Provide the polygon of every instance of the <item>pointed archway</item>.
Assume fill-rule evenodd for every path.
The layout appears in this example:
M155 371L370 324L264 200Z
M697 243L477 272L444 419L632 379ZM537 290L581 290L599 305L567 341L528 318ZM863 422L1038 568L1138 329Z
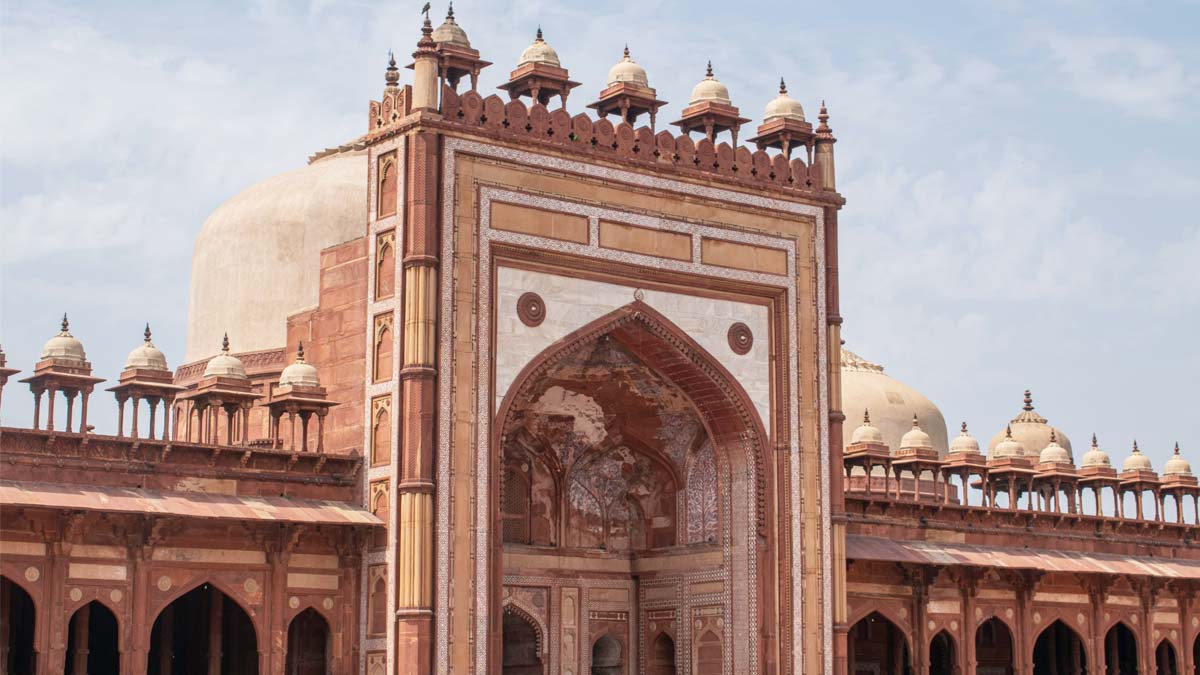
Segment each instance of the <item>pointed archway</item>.
M1170 641L1164 638L1159 644L1155 653L1155 659L1156 675L1182 675L1180 666L1174 646Z
M606 633L598 638L593 644L591 652L591 675L624 675L624 661L621 643L610 635Z
M1015 656L1013 635L1008 625L996 617L992 617L979 625L975 633L977 672L995 675L1012 675L1014 671Z
M677 671L676 664L675 643L671 636L664 632L657 635L651 644L647 660L647 675L676 675Z
M328 623L323 616L314 609L310 607L295 616L290 623L288 631L285 675L328 675L330 668L330 651L329 647L330 631Z
M255 627L248 614L238 603L211 584L204 583L181 595L160 611L153 624L146 675L208 675L212 663L221 675L257 675L259 666L258 643Z
M854 624L848 634L848 653L851 660L851 675L913 675L911 653L906 636L895 624L878 612L873 612Z
M957 675L958 671L956 656L957 652L954 639L947 630L942 630L930 641L929 666L930 675Z
M0 656L0 667L6 673L35 673L37 666L37 655L35 649L35 635L36 613L34 601L28 592L18 584L5 577L0 577L0 649L4 649Z
M120 669L119 631L117 619L111 610L96 600L82 606L73 613L68 624L67 645L64 675L86 675L90 673L117 673Z
M772 505L765 493L770 471L762 423L747 393L725 368L677 326L643 302L636 301L590 323L549 346L523 368L504 395L492 427L491 470L493 597L498 612L506 581L503 567L506 554L538 554L520 575L586 574L600 560L627 561L653 555L661 564L640 574L640 582L680 583L690 594L692 586L681 580L703 574L727 594L714 619L697 628L685 643L695 646L703 635L723 653L719 672L757 671L765 641L733 640L736 626L751 632L774 614L772 532L769 527ZM627 589L613 593L632 599L635 587L631 572ZM628 663L645 662L645 655L630 652L623 657ZM646 634L630 644L649 646L655 635ZM626 609L609 606L604 611L637 611L632 603ZM503 635L503 618L492 632ZM604 573L605 583L615 582L612 573Z
M1104 645L1106 652L1106 661L1107 675L1138 675L1140 667L1137 638L1131 629L1122 622L1118 622L1110 628L1106 634Z
M1072 629L1060 620L1056 620L1042 631L1035 642L1033 654L1034 675L1082 675L1087 672L1086 649L1082 638Z
M503 614L503 627L501 645L501 671L503 675L542 675L547 671L542 654L540 634L534 622L522 612L507 609Z

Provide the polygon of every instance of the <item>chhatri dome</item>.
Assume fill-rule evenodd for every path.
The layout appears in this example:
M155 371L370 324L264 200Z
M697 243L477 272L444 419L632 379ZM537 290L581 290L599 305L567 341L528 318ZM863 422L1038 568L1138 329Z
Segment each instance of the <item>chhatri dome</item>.
M1046 463L1069 464L1073 462L1069 452L1058 443L1056 434L1052 429L1050 443L1040 452L1039 463Z
M707 63L706 77L693 88L690 99L689 105L695 105L705 102L712 102L731 106L731 100L727 87L714 77L711 61Z
M130 352L123 368L127 370L134 368L148 370L169 371L165 354L151 342L151 331L147 323L144 333L144 339L143 343Z
M912 417L916 413L921 429L930 436L931 447L944 457L948 451L947 429L942 413L926 396L886 374L883 366L870 362L844 348L841 351L842 409L848 416L857 415L869 410L872 425L881 432L884 443L894 450L901 447L901 439L912 428ZM843 425L843 442L847 445L853 442L854 429Z
M1099 448L1096 435L1093 433L1091 447L1084 455L1081 461L1081 468L1112 467L1111 460L1108 453Z
M445 20L440 26L433 31L432 38L436 43L447 43L470 49L471 45L466 33L455 21L452 2L450 2Z
M776 119L789 119L801 122L805 121L803 106L788 95L786 85L782 77L780 83L779 95L767 104L764 115L764 122L769 122Z
M949 451L950 454L980 454L980 446L977 440L968 431L965 420L961 425L961 430L959 435L950 442Z
M230 349L228 335L223 336L221 353L209 360L203 374L203 378L214 377L223 377L241 379L248 379L245 367L242 361L229 353Z
M186 360L193 363L212 355L211 345L220 344L225 329L238 336L240 350L245 352L281 348L286 344L286 317L318 304L321 250L362 236L367 219L368 203L367 152L347 147L327 154L304 167L268 179L250 187L217 208L205 222L195 242L192 267Z
M1132 453L1123 461L1122 468L1122 472L1133 471L1153 472L1152 464L1149 458L1141 453L1135 440L1133 443Z
M296 360L282 371L279 382L279 386L296 386L319 387L320 383L316 367L306 362L304 358L303 342L298 344Z
M872 425L870 420L869 411L864 411L863 420L862 424L853 431L851 438L851 444L867 443L876 444L885 444L882 432L876 427Z
M922 430L917 416L913 414L911 429L901 438L900 449L932 449L932 444L930 435Z
M625 82L645 87L649 87L647 74L644 68L631 59L628 45L624 50L623 58L609 70L607 81L607 86L612 86L621 82Z
M1178 442L1175 442L1174 453L1164 466L1162 474L1164 477L1171 476L1192 476L1191 464L1181 456Z
M522 52L518 64L518 68L525 65L535 63L540 63L555 67L561 67L560 61L556 51L543 39L542 29L539 27L537 30L535 41Z
M1030 391L1026 390L1024 394L1024 405L1021 412L1007 424L1007 429L1011 429L1012 437L1017 441L1030 453L1034 453L1050 444L1052 434L1060 446L1068 452L1069 457L1073 458L1071 443L1062 430L1049 425L1044 417L1035 412ZM1001 430L991 440L989 444L989 454L1004 440L1007 430Z
M43 360L52 358L67 361L86 362L86 355L82 343L70 333L67 315L64 313L59 332L44 344L40 357Z
M1002 441L989 449L989 459L998 459L1014 457L1022 457L1027 455L1025 447L1013 437L1011 426L1006 428Z

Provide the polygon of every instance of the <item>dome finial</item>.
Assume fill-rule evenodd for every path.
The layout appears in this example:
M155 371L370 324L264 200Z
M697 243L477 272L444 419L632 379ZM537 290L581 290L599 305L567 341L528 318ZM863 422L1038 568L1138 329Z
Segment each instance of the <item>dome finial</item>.
M304 350L302 341L298 341L297 358L297 362L304 362Z
M1023 410L1028 411L1034 410L1034 407L1032 403L1031 391L1027 388L1024 392L1024 403Z
M1050 437L1050 442L1053 443L1057 443L1057 439L1055 430L1052 427Z
M543 36L543 32L541 27L539 23L536 33L535 41L539 42L544 41Z
M826 106L825 100L823 98L820 108L818 116L819 123L815 133L824 138L832 137L832 128L828 125L829 115Z
M69 331L69 323L67 313L64 312L63 317L61 323L61 332L66 333Z
M920 428L918 417L916 413L914 411L912 423L912 429L916 429Z
M787 95L787 90L785 81L783 77L780 78L779 95Z
M1176 441L1174 445L1174 455L1179 456L1180 454L1180 449L1178 441Z
M966 421L961 422L961 432L962 434L966 434L968 433L968 429Z
M1006 439L1012 439L1011 423L1010 425L1006 425Z
M454 20L454 15L453 4L452 0L448 5L448 9L446 17L446 21L453 22Z
M1133 445L1132 452L1135 454L1140 454L1140 451L1136 439L1133 440Z
M711 60L708 60L706 68L706 78L711 79L714 77L713 69Z
M397 87L399 80L399 71L397 67L393 52L389 49L388 58L388 64L385 75L385 82L388 88L393 88Z
M144 340L147 344L151 342L151 330L149 325L147 321L144 332Z
M630 51L628 45L629 44L625 44L623 52L623 55L624 59L630 59Z
M223 335L222 346L222 353L228 353L230 349L229 339L227 332Z
M864 408L863 424L866 425L870 424L869 410Z
M1095 433L1095 432L1093 432L1092 437L1092 447L1097 449L1098 445L1097 437Z

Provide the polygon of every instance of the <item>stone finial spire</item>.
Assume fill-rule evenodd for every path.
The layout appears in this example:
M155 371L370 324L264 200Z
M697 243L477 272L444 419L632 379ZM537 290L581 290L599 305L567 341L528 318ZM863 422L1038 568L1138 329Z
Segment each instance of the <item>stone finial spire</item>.
M819 124L816 130L818 137L825 138L832 138L832 128L828 125L829 117L826 105L826 101L822 100L818 116Z
M1024 403L1023 410L1030 411L1035 410L1032 402L1031 391L1027 388L1024 392Z
M1009 425L1006 425L1006 439L1010 440L1012 439L1011 424L1007 424Z
M1093 432L1092 436L1091 447L1093 448L1097 448L1098 446L1098 442L1096 434Z
M914 429L919 429L920 427L918 418L916 413L913 414L912 427Z
M1050 443L1057 443L1056 432L1052 427L1050 437Z
M151 342L151 330L149 325L147 321L144 332L144 342L149 343Z
M864 409L863 424L865 425L869 425L870 423L869 411L868 409Z
M1174 445L1174 455L1179 457L1180 453L1180 449L1178 441L1176 441Z
M625 44L623 52L623 58L627 60L631 58L630 52L628 44Z
M398 86L399 78L399 71L397 67L393 52L389 49L388 60L388 64L385 75L386 88L393 89Z
M543 32L539 23L536 31L535 42L544 42L543 36Z
M61 323L61 327L60 329L63 334L69 333L69 323L67 313L64 312L63 317Z
M304 363L304 350L302 341L298 341L297 356L297 362Z
M228 336L227 332L223 335L222 346L222 350L221 348L222 353L229 353L230 349L230 345Z
M448 8L446 17L446 21L450 22L454 22L454 16L453 3L452 1L448 3Z
M787 89L785 81L783 77L780 78L779 95L787 95Z
M964 434L968 434L968 429L967 424L964 420L961 424L961 433Z
M1136 439L1134 439L1133 442L1132 452L1135 454L1140 454L1140 451Z
M706 67L706 79L714 79L714 74L711 60L708 60Z

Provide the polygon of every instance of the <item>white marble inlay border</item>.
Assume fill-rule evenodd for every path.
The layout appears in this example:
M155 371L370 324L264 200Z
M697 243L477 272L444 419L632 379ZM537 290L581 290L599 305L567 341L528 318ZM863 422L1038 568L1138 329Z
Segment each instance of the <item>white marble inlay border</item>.
M388 479L389 522L386 549L382 552L372 552L370 538L364 544L360 568L359 637L360 645L384 640L367 637L369 578L369 566L386 562L388 589L396 589L394 556L397 518L399 510L395 497L395 472L399 462L397 423L401 337L397 298L403 293L403 228L405 197L407 186L403 173L399 174L396 214L382 218L378 218L378 157L392 151L396 153L396 170L400 172L406 161L406 137L401 137L370 147L368 154L368 259L364 373L364 428L362 458L365 478L362 486L364 507L371 511L370 490L373 481ZM392 396L392 409L390 413L393 428L389 465L372 467L372 400L389 392ZM375 317L386 312L393 312L393 366L390 381L374 382L374 343ZM393 228L395 233L393 251L395 266L395 282L392 296L382 300L376 299L377 246L379 234ZM395 620L387 623L386 649L389 668L395 661L394 640ZM395 592L388 592L388 616L395 616ZM366 672L367 648L360 650L359 672Z
M442 262L450 267L441 274L441 309L439 343L439 391L440 403L438 449L438 530L437 651L438 673L449 673L449 524L451 503L450 436L453 422L452 388L455 274L455 190L457 153L462 152L587 175L620 182L712 198L738 204L810 216L815 220L817 333L819 372L819 467L822 568L830 570L830 521L827 506L829 498L828 485L820 478L828 474L828 371L826 312L824 289L824 221L822 208L757 195L710 187L454 138L445 139L442 178ZM799 340L794 276L789 289L788 328L790 349L788 355L792 395L789 401L792 551L793 609L803 608L803 568L802 521L800 509L799 401L802 394L797 355ZM488 591L489 554L486 536L476 537L475 619L475 664L487 665ZM827 572L822 589L823 651L826 672L832 669L832 612L831 581ZM802 621L793 621L792 642L792 673L803 673ZM476 518L486 528L488 506L485 461L483 474L477 477ZM479 411L490 410L488 392L477 393ZM486 372L487 352L476 353L476 368ZM476 423L491 426L486 411ZM725 238L737 241L739 233L725 232ZM591 223L591 240L595 241L595 223ZM491 283L485 274L480 283ZM481 264L491 264L481 256Z

